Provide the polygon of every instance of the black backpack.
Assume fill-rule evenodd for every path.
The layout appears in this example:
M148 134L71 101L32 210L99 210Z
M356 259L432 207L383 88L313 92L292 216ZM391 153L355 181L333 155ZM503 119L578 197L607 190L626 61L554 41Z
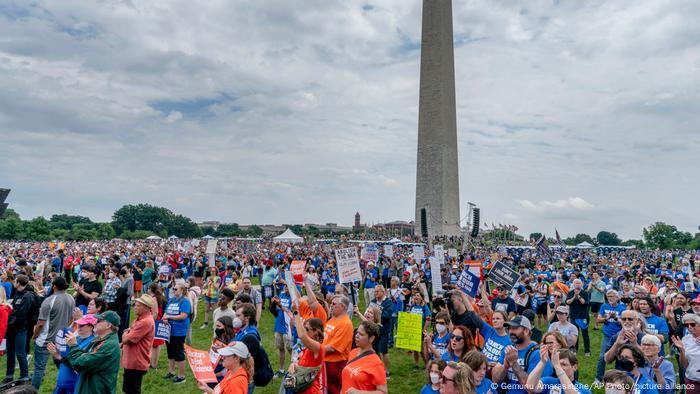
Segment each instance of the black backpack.
M267 354L260 340L260 337L254 333L251 333L245 336L252 335L255 337L259 344L257 354L252 354L254 361L254 367L255 369L253 379L255 386L260 387L266 387L271 381L274 374Z

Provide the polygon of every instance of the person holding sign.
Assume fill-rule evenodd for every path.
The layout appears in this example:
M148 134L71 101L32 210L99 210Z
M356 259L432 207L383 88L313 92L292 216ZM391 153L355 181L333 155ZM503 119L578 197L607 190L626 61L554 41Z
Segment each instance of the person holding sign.
M328 383L328 394L337 394L341 392L341 377L343 369L346 365L351 348L353 336L353 326L348 314L348 310L350 305L350 301L347 296L341 295L334 297L331 303L332 316L325 325L324 338L323 346L326 355L325 361ZM379 329L374 336L375 339L379 337Z
M197 387L207 394L248 394L248 387L252 380L253 372L253 366L248 348L241 342L236 342L231 345L220 349L217 352L220 357L224 367L228 372L222 381L213 389L209 387L206 383L198 381Z
M186 290L185 285L181 284L177 284L173 289L173 296L168 303L162 321L171 325L171 333L170 340L167 344L167 350L169 362L168 373L163 378L170 379L176 384L180 384L185 382L185 358L184 343L190 321L191 305L189 299L185 296ZM173 374L176 364L178 368L178 375Z
M317 318L313 318L303 321L297 309L299 305L295 305L293 313L294 319L294 326L298 328L297 331L299 338L305 347L302 352L297 363L290 364L288 371L288 377L292 375L297 371L298 367L312 368L317 370L316 376L308 389L296 392L300 394L322 394L326 382L322 379L325 375L324 364L325 350L322 344L324 337L324 326L322 321Z

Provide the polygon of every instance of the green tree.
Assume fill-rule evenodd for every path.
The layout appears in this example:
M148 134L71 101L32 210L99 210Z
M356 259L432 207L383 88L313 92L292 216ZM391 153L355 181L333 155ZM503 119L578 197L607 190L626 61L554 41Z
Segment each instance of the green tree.
M45 241L50 239L50 230L51 230L49 222L43 217L38 217L24 223L24 233L27 240L40 241Z
M100 235L99 233L93 224L81 223L77 223L72 226L68 238L70 240L80 240L78 241L87 240L93 240L100 239Z
M93 223L90 218L82 216L71 215L63 214L57 215L55 214L51 216L49 221L52 227L55 228L70 230L74 224L91 224Z
M0 239L10 240L21 239L25 239L23 230L24 226L23 222L17 217L10 216L9 218L0 221Z
M674 247L676 240L676 235L677 231L676 227L662 222L657 222L642 230L645 242L649 248L656 249L654 248L663 249L670 249Z
M594 239L589 235L585 234L581 233L583 234L578 234L574 237L572 238L568 238L564 240L564 243L568 245L575 245L583 242L587 242L591 244L595 243Z
M116 233L111 224L109 223L101 223L97 224L96 230L98 234L98 238L100 239L107 240L115 238L116 234Z
M240 228L238 223L234 223L230 224L223 224L219 225L216 231L216 236L227 237L231 237L238 236L242 235L243 231Z
M620 245L622 241L619 238L616 233L612 233L607 231L600 231L596 237L597 240L600 245L612 246L616 246Z
M627 240L621 243L621 246L634 246L639 249L643 249L646 246L643 240L639 240L629 239L631 240Z
M700 248L700 233L696 233L692 241L688 243L687 248L687 249L694 250L699 250Z
M1 220L9 219L14 218L18 220L22 220L21 219L18 213L12 209L11 208L7 208L0 219Z
M247 234L248 236L253 237L260 237L263 233L263 232L262 228L256 225L251 225L248 229Z
M139 204L137 205L126 205L119 209L113 214L112 221L112 225L115 231L119 233L124 231L147 230L157 233L165 229L173 215L172 212L165 208L153 206L149 204Z

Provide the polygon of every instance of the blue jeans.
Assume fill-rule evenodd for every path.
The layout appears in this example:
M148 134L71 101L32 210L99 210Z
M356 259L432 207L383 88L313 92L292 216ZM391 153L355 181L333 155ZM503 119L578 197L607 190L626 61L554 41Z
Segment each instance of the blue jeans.
M604 335L601 342L601 352L600 357L597 364L596 375L596 379L602 382L606 364L604 360L604 355L612 346L614 342L612 338Z
M39 390L44 377L47 360L49 356L49 353L45 345L43 346L37 346L35 342L34 351L34 373L32 379L32 386L37 390Z
M6 339L7 360L6 371L6 378L10 378L13 377L15 368L15 359L17 360L20 370L20 379L28 379L28 366L26 350L26 345L27 331L25 328L24 330L7 334Z

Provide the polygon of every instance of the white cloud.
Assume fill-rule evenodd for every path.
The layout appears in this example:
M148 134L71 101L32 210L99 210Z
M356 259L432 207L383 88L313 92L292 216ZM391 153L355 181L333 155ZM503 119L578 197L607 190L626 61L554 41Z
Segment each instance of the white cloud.
M173 123L177 121L182 119L183 116L181 112L177 111L171 111L166 118L166 122L169 123Z
M527 210L535 212L543 212L547 210L558 209L591 210L595 208L595 206L580 197L570 197L570 198L553 201L547 201L545 200L537 202L533 202L526 199L517 201L521 207Z

